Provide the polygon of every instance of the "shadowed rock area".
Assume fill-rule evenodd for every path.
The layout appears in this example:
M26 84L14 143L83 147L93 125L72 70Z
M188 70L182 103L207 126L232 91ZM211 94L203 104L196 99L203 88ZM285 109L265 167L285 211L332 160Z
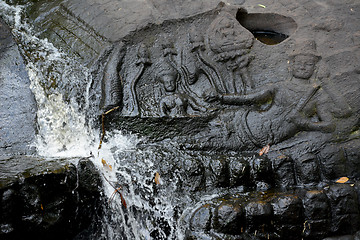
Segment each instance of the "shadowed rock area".
M101 200L100 194L102 185L99 174L91 161L85 159L79 160L77 165L73 164L70 160L62 159L45 159L37 157L33 157L18 156L18 157L0 158L0 203L1 207L0 211L1 215L0 220L0 237L3 239L17 239L26 237L40 239L72 239L77 235L81 236L82 231L93 231L94 227L89 227L99 223L103 210L104 204ZM78 161L73 158L73 162Z

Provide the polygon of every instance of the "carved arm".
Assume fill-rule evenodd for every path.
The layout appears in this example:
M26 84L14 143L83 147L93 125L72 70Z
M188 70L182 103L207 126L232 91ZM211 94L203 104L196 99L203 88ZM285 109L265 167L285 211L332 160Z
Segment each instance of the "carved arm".
M299 112L302 111L303 107L299 109L295 108L297 112L292 115L291 117L291 121L297 125L300 129L307 131L316 131L325 132L329 133L334 131L336 126L334 122L333 123L332 115L329 110L330 109L324 108L324 106L319 102L319 98L314 104L314 108L316 109L316 114L319 120L318 122L313 121Z
M275 88L270 88L256 92L244 95L238 95L234 94L228 95L220 95L219 98L220 102L231 105L248 105L255 104L263 102L272 98L276 90Z

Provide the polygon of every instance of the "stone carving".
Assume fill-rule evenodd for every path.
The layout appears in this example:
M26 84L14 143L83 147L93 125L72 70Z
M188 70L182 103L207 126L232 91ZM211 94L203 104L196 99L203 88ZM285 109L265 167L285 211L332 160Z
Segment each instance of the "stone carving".
M121 117L137 117L133 119L153 119L155 124L161 124L159 119L173 119L171 129L177 129L179 142L187 148L200 150L213 149L244 151L256 151L267 145L285 155L284 160L277 162L275 171L286 171L289 179L285 180L290 184L301 183L307 184L319 181L321 164L334 164L349 155L334 144L340 139L345 139L358 130L358 112L333 85L334 78L327 66L328 61L323 60L317 50L316 42L312 39L292 38L296 24L291 18L276 14L274 20L279 19L285 34L289 37L290 41L283 41L278 45L267 46L254 38L253 34L240 24L239 16L243 17L247 14L244 9L236 10L223 6L211 12L180 21L170 22L138 31L116 46L107 63L103 80L103 106L107 108L117 104L121 106ZM330 172L322 170L321 174L330 179L340 175L345 170L334 166ZM191 119L192 123L200 123L195 127L189 127L186 118ZM262 24L259 19L256 26L269 26L270 23ZM249 27L254 16L244 22ZM166 132L162 131L162 139L166 138ZM345 121L349 122L348 127L341 123ZM289 32L285 26L291 26ZM301 143L297 145L292 141Z
M205 111L207 109L197 104L197 102L190 96L186 93L190 92L186 87L187 83L189 82L188 78L195 78L194 73L190 76L183 67L178 68L173 59L177 54L174 48L172 48L170 44L163 44L163 55L158 63L159 67L155 76L156 80L161 83L164 91L163 96L160 100L159 105L160 112L160 116L182 117L188 115L188 107L190 107L195 111ZM186 78L186 82L182 85L180 81L181 78Z
M327 107L331 101L339 110L335 114L339 117L347 116L351 113L349 107L344 111L339 108L349 106L343 104L339 106L339 101L334 101L331 97L337 94L329 93L321 88L322 83L325 79L317 80L311 78L314 74L316 64L321 57L316 53L316 47L314 41L306 41L299 44L290 57L291 61L291 79L276 84L268 85L248 94L223 94L212 96L208 96L208 101L218 100L220 103L229 105L246 106L229 112L228 111L215 120L222 122L227 125L227 131L232 131L236 137L237 147L244 150L249 150L269 144L271 145L276 144L295 135L298 131L318 131L326 133L335 131L335 125L332 114ZM209 139L201 141L203 145L210 144L212 148L218 146L222 143L226 144L229 134L221 135L223 139L213 142L213 133L201 133ZM211 128L211 132L220 132ZM340 102L345 103L343 99ZM225 119L231 119L230 122Z
M128 96L128 102L127 100L128 108L128 114L132 116L136 116L139 115L138 102L138 100L136 90L136 85L143 73L146 66L151 64L151 61L148 55L148 53L147 49L145 45L141 44L138 49L137 56L138 60L134 63L138 67L135 77L131 80L130 84L127 85L129 89L124 89L124 92L130 93L130 96Z
M113 49L105 68L103 76L101 90L102 88L102 97L101 101L100 106L105 109L121 105L122 101L123 94L122 87L122 81L119 74L119 69L122 58L120 52L122 48L122 45L116 45Z
M142 78L147 79L152 76L143 76L145 66L149 66L149 62L154 62L151 58L156 59L158 69L152 69L156 76L154 80L164 85L174 83L172 87L165 87L166 100L169 101L169 92L172 92L179 102L184 102L186 98L189 104L181 104L183 109L176 115L186 115L186 105L192 106L193 112L204 112L209 105L204 99L209 92L242 94L251 89L254 85L247 68L250 61L249 53L254 41L253 35L240 24L233 15L226 11L221 11L219 15L214 19L206 31L201 31L195 27L191 29L188 35L188 39L184 39L190 45L178 47L178 41L175 49L173 42L169 41L169 36L165 35L158 36L162 42L156 45L148 46L154 56L149 57L144 44L138 47L138 56L131 59L138 67L138 73L124 73L130 75L125 79L121 79L120 68L124 67L121 51L126 50L121 46L116 46L106 66L102 87L103 96L102 105L105 109L115 105L123 105L123 114L129 116L135 116L139 114L139 105L143 103L138 103L136 85ZM206 79L202 92L194 86L203 75ZM164 107L174 104L165 104L163 100L160 109L159 115L167 115ZM153 100L158 103L162 97ZM144 115L153 115L148 113Z
M46 22L50 29L63 29L56 32L66 45L74 39L83 44L71 44L71 48L85 58L83 62L88 63L106 46L103 42L110 40L114 47L100 57L94 76L104 69L102 76L102 111L113 108L103 121L103 128L120 127L130 130L125 123L130 123L139 134L155 133L164 142L155 144L143 142L140 151L116 152L118 163L133 161L142 165L148 158L155 159L153 166L135 171L135 177L140 173L154 192L145 191L132 178L125 184L134 188L137 199L144 199L146 208L129 203L129 211L124 210L124 219L119 226L133 225L133 212L146 231L146 236L156 239L173 238L180 229L170 223L171 218L178 222L184 219L184 239L321 239L332 235L351 234L359 230L360 215L358 194L360 190L359 175L360 144L359 69L357 58L359 54L357 1L339 4L334 1L268 1L264 9L254 0L246 1L246 6L252 6L252 14L222 5L213 11L182 19L160 22L175 16L159 9L166 5L179 12L193 1L157 1L156 8L149 9L145 28L144 18L133 14L121 14L131 1L106 1L107 7L92 1L74 0L62 4L43 19L36 14L31 18ZM280 33L280 41L271 41L274 46L264 45L257 36L262 33ZM174 215L169 217L168 212L158 211L157 199L166 199L159 204L174 201ZM165 184L150 186L153 178L149 172L155 170L160 173ZM73 20L63 24L59 17L82 21L76 31L62 31L73 28ZM8 200L16 191L10 190L3 193L2 202L13 208ZM96 77L93 88L97 91L90 103L99 99L99 85ZM258 151L265 145L270 146L270 151L260 157ZM341 176L347 176L350 180L343 185L335 182ZM207 149L223 149L227 151L192 151L188 148ZM126 172L127 176L132 175L134 163ZM33 205L35 211L42 214L42 207ZM118 182L124 183L123 177L117 171ZM8 232L9 226L5 221L1 228ZM57 25L48 19L54 14ZM78 33L82 28L89 33L85 35ZM144 12L135 2L134 9ZM146 203L157 204L152 210ZM151 151L142 151L144 146L150 147ZM214 199L209 199L214 193L219 195ZM67 38L64 32L76 37ZM188 206L193 211L182 211ZM123 38L129 31L136 31ZM83 45L92 50L84 51ZM335 17L338 23L330 23ZM163 193L171 193L168 199ZM82 235L78 238L92 238ZM239 4L245 1L233 1ZM94 9L98 14L91 14Z
M254 37L250 32L240 25L240 24L230 13L222 12L212 23L207 31L206 43L208 48L214 53L214 60L217 62L222 62L226 64L226 67L230 74L230 81L223 84L226 85L225 93L245 93L247 88L253 88L253 83L247 70L247 67L249 63L249 51L253 44ZM237 79L237 73L241 76Z

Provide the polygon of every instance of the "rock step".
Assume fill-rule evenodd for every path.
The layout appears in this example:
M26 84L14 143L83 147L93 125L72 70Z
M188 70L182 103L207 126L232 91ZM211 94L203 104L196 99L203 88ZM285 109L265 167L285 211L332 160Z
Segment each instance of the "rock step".
M360 220L359 202L358 197L360 193L360 181L347 184L334 184L319 188L308 190L304 189L298 189L290 191L271 191L236 194L229 197L217 198L205 203L193 211L190 218L187 234L187 239L202 239L206 236L210 239L247 239L246 236L252 236L248 239L321 239L330 236L336 235L353 234L359 230Z
M101 199L101 180L99 174L91 161L87 159L72 159L72 161L61 159L45 159L33 157L20 156L0 159L0 239L21 239L31 237L35 239L72 239L81 232L87 230L91 224L96 224L99 220L101 214L99 210L103 204Z

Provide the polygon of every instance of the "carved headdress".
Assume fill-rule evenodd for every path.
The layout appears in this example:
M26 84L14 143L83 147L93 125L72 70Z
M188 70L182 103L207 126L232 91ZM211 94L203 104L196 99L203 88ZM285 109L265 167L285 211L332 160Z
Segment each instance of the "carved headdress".
M253 35L238 22L234 16L227 12L221 12L217 18L212 22L207 32L207 47L215 53L217 60L223 61L234 57L238 55L242 55L246 54L253 44L254 39Z
M305 40L307 41L296 42L295 49L291 52L289 54L290 59L293 59L295 56L300 55L312 56L316 58L317 62L318 61L322 58L321 57L318 53L316 48L316 44L314 40Z

